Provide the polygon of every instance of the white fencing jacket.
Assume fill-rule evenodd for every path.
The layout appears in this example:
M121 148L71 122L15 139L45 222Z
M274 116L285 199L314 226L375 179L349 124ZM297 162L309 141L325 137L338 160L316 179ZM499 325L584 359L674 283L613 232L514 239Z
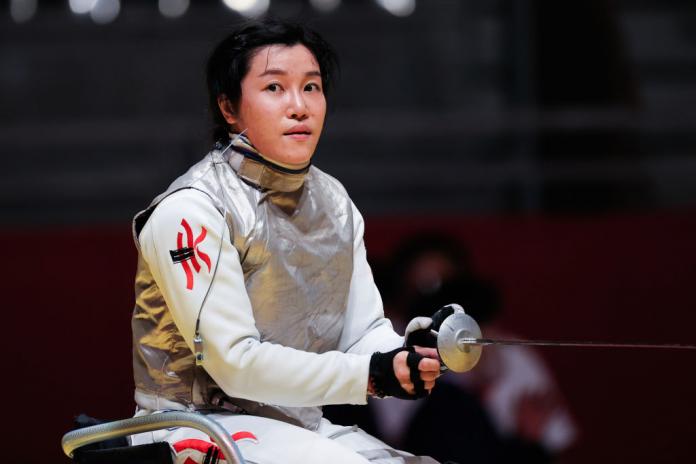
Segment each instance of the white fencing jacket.
M390 350L404 343L383 314L381 299L366 259L362 217L339 182L313 166L299 172L268 166L242 137L231 150L216 149L177 180L134 220L134 231L140 255L133 320L136 402L144 409L209 409L219 405L210 399L215 393L252 414L280 418L312 429L318 425L321 404L365 404L370 354ZM203 358L198 368L193 355L197 320Z

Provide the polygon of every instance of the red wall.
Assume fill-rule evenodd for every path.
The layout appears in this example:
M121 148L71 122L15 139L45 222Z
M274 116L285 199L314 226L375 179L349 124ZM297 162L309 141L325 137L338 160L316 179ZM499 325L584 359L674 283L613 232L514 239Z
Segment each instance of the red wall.
M368 251L386 249L402 231L433 228L454 231L470 249L475 269L494 280L502 288L505 307L502 322L505 327L529 338L582 340L639 341L662 343L696 343L696 215L685 213L591 218L484 218L480 219L418 218L373 221L367 224ZM579 425L581 436L576 448L567 458L572 463L601 462L693 462L693 450L690 442L696 431L696 352L613 350L558 348L543 350L542 354L553 370Z
M587 218L483 218L431 217L367 218L366 239L369 254L373 259L385 258L401 237L421 229L446 229L458 235L471 252L475 268L501 286L505 303L504 326L524 336L543 338L696 343L696 293L696 213L674 213L654 215ZM60 437L70 426L72 416L83 411L101 418L122 418L133 413L129 324L135 256L128 225L105 227L0 232L9 259L3 260L6 324L10 362L4 377L8 407L7 424L13 424L8 443L5 455L8 462L61 462ZM696 352L547 349L542 353L552 367L582 432L581 441L567 462L690 462L696 403L691 392L696 391Z

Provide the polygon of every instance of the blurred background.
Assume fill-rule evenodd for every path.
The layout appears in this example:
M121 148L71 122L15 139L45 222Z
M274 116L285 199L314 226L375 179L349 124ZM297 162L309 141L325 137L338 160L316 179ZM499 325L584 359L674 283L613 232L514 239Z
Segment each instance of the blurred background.
M130 218L211 147L203 68L211 47L244 17L269 15L303 21L322 33L338 50L342 68L314 164L341 180L366 218L366 245L389 313L397 320L443 297L457 298L489 321L490 332L518 337L668 343L696 343L696 240L696 4L686 0L590 0L567 2L532 0L8 0L0 11L0 223L6 258L2 270L8 355L4 391L12 426L5 456L11 462L64 462L58 441L80 411L108 420L133 414L129 323L136 255L130 234ZM388 441L415 449L402 424L436 422L429 429L441 443L430 454L443 458L471 449L461 462L691 462L696 404L696 352L549 349L519 352L493 347L485 352L479 373L446 376L441 403L400 412L385 402L360 420L391 416L394 425L373 428ZM472 445L447 446L463 436L476 437Z

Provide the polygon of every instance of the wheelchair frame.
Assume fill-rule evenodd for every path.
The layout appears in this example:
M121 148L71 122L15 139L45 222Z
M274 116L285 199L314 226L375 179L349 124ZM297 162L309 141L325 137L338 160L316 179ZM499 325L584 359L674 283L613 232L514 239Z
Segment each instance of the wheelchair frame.
M65 454L72 458L75 450L80 447L101 441L139 433L174 427L187 427L199 430L207 434L214 440L229 463L242 464L246 463L238 447L223 427L214 420L196 412L170 411L100 424L71 431L64 435L62 441L62 447Z

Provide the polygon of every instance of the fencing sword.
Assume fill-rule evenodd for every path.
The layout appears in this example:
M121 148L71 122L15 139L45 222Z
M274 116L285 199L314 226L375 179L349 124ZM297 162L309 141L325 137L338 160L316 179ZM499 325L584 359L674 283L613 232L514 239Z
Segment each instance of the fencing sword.
M484 338L477 322L462 310L458 308L441 323L439 330L431 330L432 334L437 337L437 346L442 363L450 370L457 372L465 372L471 369L478 363L484 346L542 346L565 347L600 348L664 349L677 350L696 350L696 345L686 344L617 343L589 341L535 340L501 339Z

